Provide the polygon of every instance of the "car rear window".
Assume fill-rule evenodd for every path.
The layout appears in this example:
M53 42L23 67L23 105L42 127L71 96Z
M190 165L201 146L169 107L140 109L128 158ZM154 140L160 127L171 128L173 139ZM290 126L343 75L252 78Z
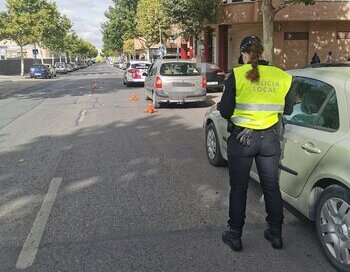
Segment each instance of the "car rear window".
M45 68L45 66L43 65L33 65L33 68Z
M160 72L161 75L166 76L192 76L199 75L200 73L198 69L196 67L195 63L181 62L168 62L170 63L165 63L161 65Z
M150 66L150 64L144 63L133 63L135 64L131 64L131 68L136 69L144 70L148 70L148 69Z

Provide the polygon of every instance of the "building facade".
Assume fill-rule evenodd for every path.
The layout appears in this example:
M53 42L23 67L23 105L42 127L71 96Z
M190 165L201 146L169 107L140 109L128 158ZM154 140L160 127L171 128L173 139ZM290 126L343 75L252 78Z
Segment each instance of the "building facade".
M0 60L9 59L20 59L21 55L21 51L19 46L14 42L10 40L4 40L0 41ZM52 57L52 53L48 50L44 48L36 47L33 45L28 45L23 48L23 52L24 58L30 59L34 59L35 57L33 53L33 49L38 49L38 53L36 57L39 58L47 59Z
M320 57L322 62L325 61L328 52L333 51L334 61L347 61L350 57L350 0L316 0L314 5L308 6L300 4L286 8L277 13L274 20L274 64L284 69L300 68L310 63L312 57L316 52ZM205 59L210 62L214 62L227 71L232 69L238 63L240 42L245 36L252 35L256 35L262 39L263 35L263 31L261 7L261 1L241 0L225 0L219 13L217 25L208 24L203 34L204 52ZM282 0L274 0L275 4L279 4Z

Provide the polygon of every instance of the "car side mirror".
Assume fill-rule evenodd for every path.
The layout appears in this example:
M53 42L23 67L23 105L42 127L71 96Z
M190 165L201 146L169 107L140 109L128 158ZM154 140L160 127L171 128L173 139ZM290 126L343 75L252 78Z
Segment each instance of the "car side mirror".
M148 73L147 72L143 72L142 75L146 77L148 76Z

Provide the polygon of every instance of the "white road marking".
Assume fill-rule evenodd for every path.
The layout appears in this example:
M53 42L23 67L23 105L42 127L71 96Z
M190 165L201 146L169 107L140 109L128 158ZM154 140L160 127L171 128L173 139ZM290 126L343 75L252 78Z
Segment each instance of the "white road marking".
M85 117L86 116L87 110L83 110L80 115L78 122L79 123L81 123Z
M41 239L47 223L48 218L55 200L60 185L63 179L61 178L53 178L50 184L49 189L45 197L41 207L36 217L32 227L25 242L23 246L20 254L17 261L16 266L17 269L25 269L31 266L35 259Z

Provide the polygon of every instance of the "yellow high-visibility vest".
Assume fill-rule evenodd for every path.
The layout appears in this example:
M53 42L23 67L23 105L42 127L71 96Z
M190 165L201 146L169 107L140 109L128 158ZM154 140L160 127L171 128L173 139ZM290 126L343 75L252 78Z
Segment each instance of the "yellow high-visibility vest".
M236 83L236 106L231 120L238 126L258 130L266 129L272 126L278 122L278 114L283 113L285 104L285 98L291 86L292 80L292 76L277 67L261 65L258 66L260 77L259 82L253 83L246 78L246 73L252 69L251 64L247 64L233 69Z

